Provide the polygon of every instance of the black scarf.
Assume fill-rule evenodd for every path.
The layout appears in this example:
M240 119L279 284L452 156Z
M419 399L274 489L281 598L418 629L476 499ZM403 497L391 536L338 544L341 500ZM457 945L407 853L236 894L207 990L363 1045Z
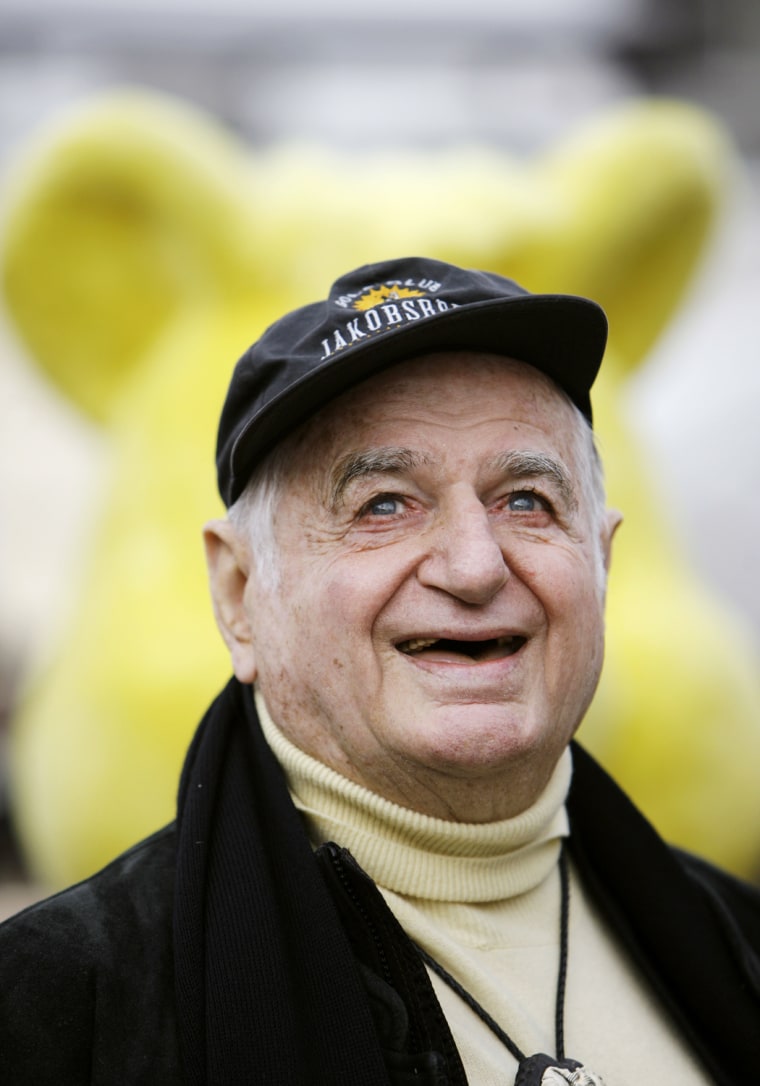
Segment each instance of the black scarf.
M178 809L178 859L174 921L177 1007L184 1072L188 1083L198 1086L271 1083L280 1086L308 1083L314 1086L387 1086L388 1079L371 1016L351 951L284 783L283 774L261 733L250 688L232 680L208 710L188 754L181 779Z
M277 1086L388 1086L389 1079L355 958L276 761L261 732L250 688L232 680L207 713L189 750L180 784L174 922L177 1012L185 1081L193 1086L238 1086L267 1083ZM574 776L568 801L573 861L605 917L719 1083L744 1083L747 1070L760 1066L760 899L758 892L703 863L669 850L619 789L581 748L574 747Z

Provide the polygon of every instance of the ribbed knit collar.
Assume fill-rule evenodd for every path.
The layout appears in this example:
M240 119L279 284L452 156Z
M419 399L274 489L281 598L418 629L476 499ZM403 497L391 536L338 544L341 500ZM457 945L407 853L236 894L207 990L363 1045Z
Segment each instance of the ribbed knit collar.
M304 817L308 833L315 846L330 839L347 848L378 886L409 897L434 901L483 903L515 897L539 886L555 867L568 826L565 804L573 767L569 750L563 754L547 786L534 805L514 818L482 824L452 822L424 815L390 802L338 773L295 747L272 721L258 692L256 704L265 738L283 768L294 803Z

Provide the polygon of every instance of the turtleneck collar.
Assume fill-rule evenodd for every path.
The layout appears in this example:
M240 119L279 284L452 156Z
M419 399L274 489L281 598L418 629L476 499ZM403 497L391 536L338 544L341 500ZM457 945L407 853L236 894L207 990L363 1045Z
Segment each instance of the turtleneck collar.
M445 902L485 903L515 897L539 886L555 868L563 838L569 833L565 805L572 769L570 750L564 751L544 792L531 807L514 818L482 824L452 822L424 815L391 802L339 774L294 746L273 722L259 693L255 692L256 704L265 738L283 768L293 801L305 820L307 830L314 847L330 839L347 848L378 886L407 897Z

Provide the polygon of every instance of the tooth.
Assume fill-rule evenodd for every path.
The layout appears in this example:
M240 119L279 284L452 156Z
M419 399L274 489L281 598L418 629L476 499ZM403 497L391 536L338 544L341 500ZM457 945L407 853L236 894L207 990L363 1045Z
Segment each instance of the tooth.
M439 639L435 638L427 639L418 638L416 639L412 639L403 644L402 650L406 653L411 653L418 652L434 644Z

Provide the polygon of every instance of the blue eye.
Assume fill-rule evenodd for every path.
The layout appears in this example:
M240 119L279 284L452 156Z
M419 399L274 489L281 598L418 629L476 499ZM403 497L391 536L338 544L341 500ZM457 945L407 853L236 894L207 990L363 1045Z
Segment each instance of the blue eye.
M519 512L533 512L546 509L545 503L532 491L517 491L510 495L508 502L508 506L512 511Z
M380 495L369 502L363 507L363 513L374 516L392 516L397 514L399 510L399 500L393 496L387 495Z

